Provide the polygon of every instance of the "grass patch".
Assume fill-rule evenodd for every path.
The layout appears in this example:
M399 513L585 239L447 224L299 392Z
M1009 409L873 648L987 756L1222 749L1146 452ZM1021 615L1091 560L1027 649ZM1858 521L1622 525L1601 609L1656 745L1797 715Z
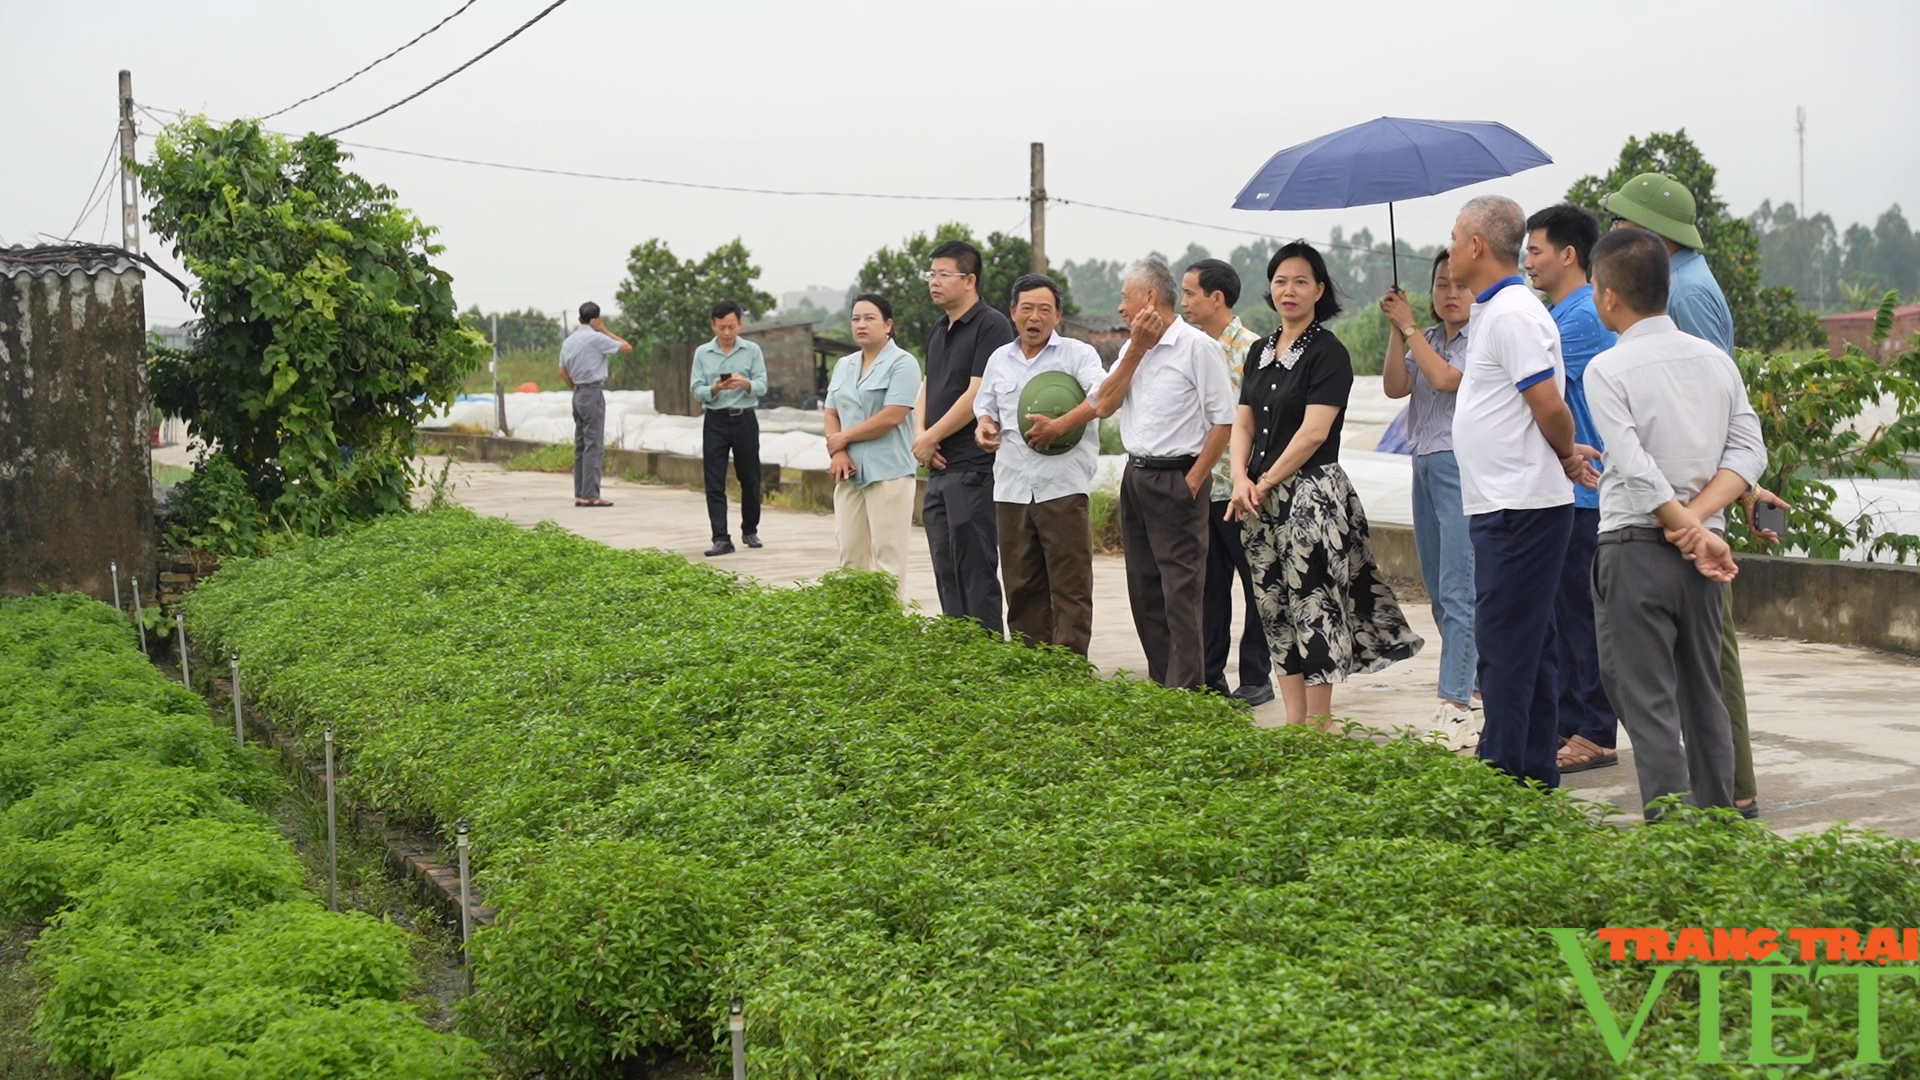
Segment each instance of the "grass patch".
M1096 553L1111 554L1124 554L1124 547L1119 512L1119 493L1116 487L1098 487L1089 492L1089 513L1093 542L1093 549Z
M163 487L170 487L188 479L194 474L191 468L164 463L156 462L152 466L152 475L154 480Z
M551 473L572 473L575 461L575 447L570 444L554 444L511 458L502 465L503 469L510 471L531 471Z
M628 1063L668 1049L704 1054L723 1044L727 999L746 998L751 1075L768 1078L1013 1076L1112 1077L1548 1077L1564 1080L1692 1077L1701 999L1688 974L1655 998L1629 1064L1613 1063L1544 927L1903 927L1920 907L1920 845L1846 828L1782 838L1729 814L1654 827L1619 829L1565 792L1523 788L1483 764L1420 743L1254 728L1226 702L1094 674L1079 656L996 641L968 622L905 613L883 576L840 572L808 587L768 589L661 551L614 551L547 524L530 530L455 511L382 520L350 535L226 567L187 600L204 647L247 656L255 699L310 740L330 721L352 762L351 787L416 819L472 822L483 885L503 918L479 936L468 1019L511 1069L612 1076ZM1779 979L1774 1006L1796 1010L1792 1050L1814 1050L1807 1074L1844 1075L1855 1052L1855 981ZM1591 932L1583 942L1606 1000L1631 1012L1648 988L1648 965L1612 962ZM1920 995L1908 979L1881 986L1881 1029L1903 1039L1920 1025ZM1750 1013L1728 1001L1719 1023L1729 1051L1745 1051Z
M557 391L567 389L560 376L558 362L558 346L545 349L512 351L502 354L499 363L499 377L502 390L511 393L524 383L535 383L543 391ZM462 393L492 393L494 388L493 375L483 364L479 369L468 376L462 385Z

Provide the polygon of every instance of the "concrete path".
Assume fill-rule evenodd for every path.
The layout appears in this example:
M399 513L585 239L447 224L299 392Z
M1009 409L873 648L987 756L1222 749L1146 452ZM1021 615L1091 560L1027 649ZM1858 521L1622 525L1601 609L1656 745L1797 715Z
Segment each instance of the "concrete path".
M1920 840L1920 662L1846 647L1743 637L1742 643L1763 819L1784 834L1844 820ZM585 510L572 506L570 477L455 463L455 500L477 511L528 526L545 519L618 548L666 548L700 562L710 540L703 495L685 489L608 480L602 490L615 507ZM1411 622L1428 641L1420 656L1380 673L1355 679L1335 691L1335 712L1380 728L1410 724L1433 715L1439 639L1428 608L1420 601L1404 604ZM769 507L759 530L767 546L714 560L722 567L776 585L820 577L838 564L832 516ZM1126 671L1144 678L1145 661L1132 625L1121 558L1095 556L1095 625L1090 658L1102 672ZM1570 775L1565 784L1587 798L1610 803L1637 820L1640 804L1629 749L1623 749L1619 766ZM924 611L939 611L925 536L915 530L907 576L907 593ZM1280 724L1285 715L1277 701L1255 711L1255 723ZM428 459L434 475L444 462ZM738 532L737 505L731 527Z

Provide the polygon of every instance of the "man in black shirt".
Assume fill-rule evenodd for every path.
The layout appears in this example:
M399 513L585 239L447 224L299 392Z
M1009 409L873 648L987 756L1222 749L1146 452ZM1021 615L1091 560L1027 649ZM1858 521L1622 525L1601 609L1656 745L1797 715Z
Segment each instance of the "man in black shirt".
M1016 338L1009 318L980 299L981 252L963 241L948 241L932 250L927 278L931 300L946 314L931 331L926 352L926 374L914 416L914 455L930 472L922 513L942 608L947 616L974 618L996 634L1003 633L1002 593L998 577L998 534L993 482L994 456L974 442L974 402L989 356Z

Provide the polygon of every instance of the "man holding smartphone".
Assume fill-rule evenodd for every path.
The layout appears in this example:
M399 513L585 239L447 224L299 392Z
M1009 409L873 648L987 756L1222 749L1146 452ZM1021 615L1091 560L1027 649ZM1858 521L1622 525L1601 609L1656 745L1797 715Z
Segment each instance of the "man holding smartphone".
M761 509L761 467L756 408L769 387L764 356L756 342L740 338L744 313L738 302L723 299L712 308L713 339L694 350L690 387L693 399L703 406L703 440L704 486L714 544L704 554L711 558L735 552L728 528L726 477L729 453L742 491L741 514L742 541L751 549L763 547L757 532Z

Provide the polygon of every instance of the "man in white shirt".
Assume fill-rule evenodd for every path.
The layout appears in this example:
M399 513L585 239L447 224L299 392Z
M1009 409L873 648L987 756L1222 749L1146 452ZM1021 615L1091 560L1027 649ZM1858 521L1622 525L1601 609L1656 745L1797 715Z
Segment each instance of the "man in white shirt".
M1684 795L1697 807L1733 807L1736 748L1721 683L1723 592L1737 570L1719 530L1724 527L1723 509L1756 482L1768 463L1760 426L1733 360L1711 343L1682 331L1666 313L1669 293L1667 253L1659 237L1637 229L1611 232L1593 248L1596 310L1604 324L1621 335L1615 346L1595 356L1586 374L1588 401L1605 448L1600 487L1600 537L1592 574L1602 682L1631 738L1643 805L1669 795ZM1657 818L1665 808L1647 804L1646 817Z
M1468 322L1472 331L1457 392L1453 437L1475 563L1475 635L1485 718L1477 755L1519 780L1558 786L1557 677L1554 604L1573 524L1573 496L1568 481L1587 460L1574 440L1574 420L1563 398L1564 369L1559 332L1549 312L1520 277L1519 262L1526 217L1514 201L1496 195L1471 199L1458 214L1449 248L1453 279L1477 294Z
M1022 275L1012 286L1011 322L1019 336L990 355L974 400L977 443L994 456L994 491L1007 626L1015 638L1033 644L1055 644L1087 656L1091 642L1093 590L1089 496L1100 453L1097 429L1086 432L1072 448L1057 454L1043 453L1057 437L1077 426L1097 421L1091 402L1106 374L1094 347L1056 333L1063 306L1058 284L1044 274ZM1022 393L1032 377L1047 372L1066 372L1089 397L1059 419L1033 413L1029 431L1023 437L1018 409Z
M1131 334L1124 352L1101 386L1095 410L1103 418L1119 412L1122 438L1129 457L1120 486L1120 511L1130 603L1152 680L1164 686L1197 690L1204 686L1203 607L1212 470L1227 445L1237 404L1217 341L1174 314L1179 288L1169 267L1157 258L1134 262L1123 272L1119 314L1129 322Z

